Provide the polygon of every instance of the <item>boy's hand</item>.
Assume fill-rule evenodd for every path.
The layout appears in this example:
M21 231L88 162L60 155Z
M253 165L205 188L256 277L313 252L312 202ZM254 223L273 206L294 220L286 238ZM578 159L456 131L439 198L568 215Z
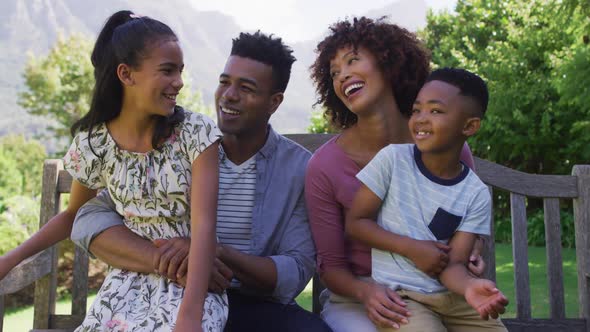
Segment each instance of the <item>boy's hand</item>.
M432 277L437 277L446 267L449 261L448 252L452 249L449 246L435 241L425 240L414 240L410 245L411 247L407 249L408 257L416 266L420 270Z
M486 320L490 317L495 319L501 314L505 312L505 308L508 304L508 300L501 291L498 290L493 282L485 279L472 279L467 286L464 296L467 302L479 313L481 318Z

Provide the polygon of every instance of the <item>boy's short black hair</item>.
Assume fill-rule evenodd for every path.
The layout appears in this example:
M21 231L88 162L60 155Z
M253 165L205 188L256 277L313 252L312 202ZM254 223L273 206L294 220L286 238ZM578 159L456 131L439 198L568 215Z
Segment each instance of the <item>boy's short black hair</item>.
M447 83L456 87L460 90L460 94L472 98L480 107L481 117L486 113L489 97L489 95L486 82L479 76L467 70L459 68L448 68L444 67L433 71L426 80L426 82L435 81L441 81Z
M258 31L254 33L240 33L239 37L232 40L231 56L238 56L251 59L263 63L272 67L273 86L273 92L285 92L290 77L291 68L296 59L292 54L293 50L288 46L283 43L281 38L274 37Z

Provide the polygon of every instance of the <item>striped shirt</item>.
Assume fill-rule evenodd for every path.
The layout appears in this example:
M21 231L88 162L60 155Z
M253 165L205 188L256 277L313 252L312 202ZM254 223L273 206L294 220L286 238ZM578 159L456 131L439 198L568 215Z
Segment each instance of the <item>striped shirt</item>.
M230 246L238 250L247 254L251 254L251 248L252 212L254 203L256 184L256 154L246 161L239 165L234 164L231 160L228 159L220 143L219 187L216 230L219 243ZM231 287L240 287L240 282L234 278L231 283Z
M453 179L441 179L430 173L423 163L420 152L413 144L388 145L381 150L365 168L356 177L381 199L382 203L377 222L381 227L390 232L420 240L432 240L441 242L446 244L455 232L459 231L486 235L490 233L491 199L487 186L465 165L460 175ZM392 289L404 289L424 293L440 292L447 290L438 280L430 277L416 268L415 264L404 256L376 249L372 249L372 276L378 283L386 285Z
M250 254L250 246L252 223L252 210L254 205L254 201L256 182L256 164L255 155L240 165L236 165L226 157L220 144L219 146L221 154L219 172L219 185L217 219L217 235L220 243L231 246L239 251Z

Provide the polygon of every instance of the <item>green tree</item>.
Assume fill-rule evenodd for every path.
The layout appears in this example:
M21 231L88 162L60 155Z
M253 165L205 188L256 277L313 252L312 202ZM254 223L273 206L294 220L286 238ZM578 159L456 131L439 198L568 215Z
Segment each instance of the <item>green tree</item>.
M31 139L27 140L21 135L10 135L0 138L0 150L2 154L13 161L12 163L21 175L15 179L21 179L21 183L20 190L15 193L35 197L40 194L42 177L43 163L47 156L44 146L39 141Z
M0 216L0 223L8 223L19 229L18 234L23 232L28 237L36 231L39 227L40 201L38 198L33 198L26 196L12 196L4 201L4 210Z
M0 173L0 204L6 199L13 196L22 194L23 175L19 170L16 161L7 153L4 150L0 149L0 169L2 170Z
M46 117L54 121L49 128L52 138L67 142L70 138L69 129L71 125L88 111L94 85L93 69L90 59L93 45L91 40L81 35L73 35L67 38L59 37L57 42L45 56L31 56L26 66L24 75L27 91L19 94L19 104L31 114ZM193 90L190 77L186 73L184 77L185 85L178 97L178 104L191 111L204 113L213 116L213 109L203 103L200 93ZM58 150L66 150L64 146Z
M580 134L589 127L588 85L580 82L588 82L590 67L588 63L588 45L584 41L584 33L588 33L588 16L583 13L583 0L538 0L526 1L458 0L455 13L428 13L427 27L420 33L433 53L434 67L451 66L467 68L479 74L487 80L491 95L488 111L480 132L469 141L476 155L521 170L534 173L570 173L572 164L586 162L590 156L590 136Z
M330 133L336 133L339 131L329 124L329 120L328 122L324 115L324 109L320 110L316 110L312 111L310 122L311 122L307 129L308 133L321 133L325 134Z
M43 56L31 56L25 68L24 76L27 90L19 94L18 103L31 114L46 117L53 120L49 126L49 133L56 138L64 138L69 137L69 127L79 118L88 111L94 83L93 74L93 69L90 59L92 44L88 39L80 35L73 35L67 38L60 36L47 55Z

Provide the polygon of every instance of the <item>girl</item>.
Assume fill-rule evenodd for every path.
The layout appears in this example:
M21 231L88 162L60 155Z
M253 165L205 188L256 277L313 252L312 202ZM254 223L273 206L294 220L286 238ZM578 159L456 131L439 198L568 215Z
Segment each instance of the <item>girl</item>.
M376 326L396 327L407 322L410 313L404 308L405 304L395 292L372 282L370 248L346 237L344 232L345 218L360 183L355 176L375 155L379 150L389 144L402 143L412 143L412 137L408 128L408 121L414 101L429 72L430 55L415 35L402 28L381 20L362 18L338 22L330 27L331 32L317 47L318 56L311 68L312 76L319 97L317 103L326 109L325 115L334 126L342 129L341 133L316 151L309 163L306 175L305 192L312 231L317 250L317 263L318 271L327 289L321 296L323 307L322 316L335 332L350 331L377 331ZM466 145L462 153L462 159L468 166L473 167L473 159ZM469 266L479 275L483 270L483 263ZM441 248L441 263L445 258L447 248Z
M120 11L110 17L100 33L91 56L96 83L89 113L73 125L74 140L64 159L65 167L73 178L68 208L50 220L39 232L6 256L10 269L23 259L68 237L78 208L103 188L108 190L127 226L136 233L148 239L192 236L186 289L156 274L145 274L116 269L109 273L83 323L76 331L112 330L117 331L222 331L227 317L227 302L224 296L207 293L207 285L215 250L215 220L218 184L218 169L217 144L220 134L213 121L199 114L187 112L175 104L182 85L183 56L176 35L167 25L148 17L139 17L128 11Z

